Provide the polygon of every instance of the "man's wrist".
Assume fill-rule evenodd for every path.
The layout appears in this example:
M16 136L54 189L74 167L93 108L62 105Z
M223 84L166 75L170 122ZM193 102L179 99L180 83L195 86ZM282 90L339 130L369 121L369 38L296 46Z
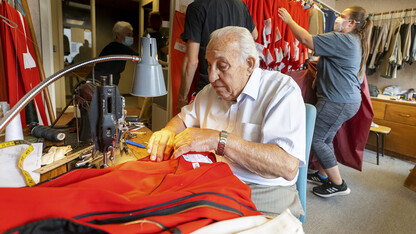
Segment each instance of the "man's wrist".
M219 134L219 139L217 149L217 155L223 156L225 151L225 147L227 142L228 134L228 132L224 130L222 130Z

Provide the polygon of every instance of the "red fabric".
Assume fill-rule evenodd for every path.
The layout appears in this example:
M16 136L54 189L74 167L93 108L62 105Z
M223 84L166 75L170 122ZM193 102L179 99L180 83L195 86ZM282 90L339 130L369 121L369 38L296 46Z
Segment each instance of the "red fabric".
M172 116L178 115L179 111L177 107L179 92L181 81L181 69L183 60L185 56L185 52L182 51L175 48L175 46L180 46L185 47L186 43L181 39L180 35L184 32L185 14L178 11L176 11L174 16L172 32L171 55L171 72L172 94ZM197 67L193 81L191 85L190 90L188 94L188 100L191 100L192 96L196 89L196 85L199 79L199 72L198 74L199 67Z
M186 42L183 41L180 36L184 30L185 14L180 12L176 11L174 17L172 30L171 51L171 57L170 61L171 65L171 73L172 95L172 111L173 116L177 115L179 111L177 110L178 98L181 80L181 72L182 62L185 56L185 53L179 50L175 49L175 45L178 46L177 43L183 46L186 46Z
M178 228L183 233L188 233L215 221L223 220L252 215L260 215L251 200L251 189L235 177L227 164L215 162L215 156L211 153L203 153L215 163L199 163L199 167L193 170L193 164L182 157L174 160L160 162L132 161L113 167L102 169L82 169L74 170L56 179L34 187L16 188L0 188L0 232L36 221L53 218L65 218L84 225L89 226L113 233L150 233L166 231L171 228Z
M283 72L299 69L304 62L304 55L302 60L301 52L304 52L306 47L300 44L298 46L299 55L295 55L295 38L291 31L278 15L278 8L286 8L294 20L302 27L308 30L309 26L309 11L304 9L300 2L284 0L243 0L249 8L250 13L257 28L259 35L256 41L259 44L264 46L262 53L266 60L267 61L261 60L260 64L263 69L280 70ZM290 53L285 56L282 61L277 61L276 55L276 51L285 51L287 45ZM267 35L265 31L265 21L270 20L271 24L271 34ZM276 41L276 35L277 27L280 32L282 38ZM296 57L299 57L299 61L295 61Z
M7 25L1 20L1 28L3 61L5 70L4 72L6 80L6 84L8 89L8 101L11 108L28 92L33 88L40 83L40 77L38 67L25 69L23 59L23 53L29 52L33 59L35 54L28 26L24 17L23 16L24 25L24 29L21 20L20 13L6 2L2 2L0 6L1 8L2 15L6 17L17 24L17 28L13 29ZM38 110L44 125L48 125L45 109L43 102L42 95L40 94L34 98L34 101ZM25 124L24 115L21 115L23 124L24 122Z
M361 86L361 90L362 102L359 110L354 117L344 123L337 133L333 141L334 148L336 157L338 162L344 165L361 171L362 169L363 155L373 117L374 116L366 78L365 78ZM316 66L316 62L309 62L307 70L287 72L286 74L292 77L298 84L301 89L305 103L309 103L315 105L316 101L317 101L315 92L312 88L312 83L315 77L317 67ZM316 158L311 153L310 164L313 168L317 168L318 162Z

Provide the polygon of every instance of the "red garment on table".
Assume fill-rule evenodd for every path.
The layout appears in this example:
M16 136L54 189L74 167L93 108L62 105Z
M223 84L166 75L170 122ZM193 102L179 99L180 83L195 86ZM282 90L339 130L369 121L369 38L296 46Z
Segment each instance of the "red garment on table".
M25 68L24 63L24 53L29 53L33 60L35 54L29 29L25 19L22 15L6 2L2 2L0 5L0 13L5 17L17 24L17 28L13 28L7 25L0 19L0 27L2 46L4 73L6 80L6 84L8 91L8 96L7 100L9 103L11 108L28 92L33 88L40 83L40 77L37 63L35 67L29 68ZM34 99L35 104L44 126L48 125L45 109L43 102L42 95L38 94ZM22 119L22 123L25 123L25 115L21 115ZM24 27L22 23L22 19L24 23Z
M334 148L336 157L338 162L344 165L361 171L362 169L363 155L373 117L374 116L366 76L361 86L361 94L362 100L360 108L355 116L344 123L338 131L333 141ZM315 104L317 100L315 90L312 89L312 83L315 78L316 70L316 62L309 62L307 70L287 72L286 74L292 77L298 84L300 86L305 103ZM310 165L317 169L318 162L316 158L311 153Z
M159 162L139 161L133 161L103 169L80 169L71 171L53 180L34 187L16 188L0 188L0 232L23 225L42 220L57 218L63 218L82 225L92 227L112 233L160 233L174 228L184 233L188 233L215 221L231 219L243 216L262 215L256 209L251 199L251 191L249 187L234 176L228 165L224 163L216 163L214 154L206 152L201 155L204 159L208 158L214 163L193 163L185 160L184 156L177 159Z

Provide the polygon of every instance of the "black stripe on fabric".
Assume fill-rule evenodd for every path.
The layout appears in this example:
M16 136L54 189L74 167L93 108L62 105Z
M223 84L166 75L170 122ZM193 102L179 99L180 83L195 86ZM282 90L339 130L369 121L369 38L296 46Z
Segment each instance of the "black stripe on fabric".
M157 216L171 215L183 212L187 210L196 208L201 207L209 207L226 211L238 214L239 216L243 216L242 212L234 208L224 205L215 203L215 202L204 200L196 201L181 204L176 206L163 209L149 212L135 215L130 215L115 218L111 218L100 220L92 220L87 223L96 224L111 224L124 223L148 217Z
M232 200L241 206L253 211L257 211L254 209L239 202L237 200L230 196L218 193L210 192L204 192L202 193L192 194L187 196L176 199L159 204L143 208L133 210L125 211L117 211L99 212L85 213L87 214L79 215L72 218L76 219L80 219L89 217L94 216L104 215L117 214L127 214L144 211L152 209L157 208L186 200L192 198L199 196L208 195L213 195L223 197Z
M163 178L159 184L149 193L149 195L151 194L160 187L160 186L164 181L168 174L165 174ZM177 161L177 166L174 172L172 173L175 174L176 174L177 171L179 166L180 158L181 158L183 157L179 157L179 159Z

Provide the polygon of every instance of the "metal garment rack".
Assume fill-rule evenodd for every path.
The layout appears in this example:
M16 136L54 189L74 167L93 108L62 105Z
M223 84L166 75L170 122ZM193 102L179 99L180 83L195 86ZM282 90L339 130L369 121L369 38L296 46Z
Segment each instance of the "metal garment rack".
M320 4L326 8L334 12L335 14L339 16L340 14L341 16L341 13L328 5L325 3L319 0L313 0L314 2Z
M379 13L371 13L373 21L374 20L385 20L399 18L412 18L416 16L416 8L410 8L406 9L391 11Z

